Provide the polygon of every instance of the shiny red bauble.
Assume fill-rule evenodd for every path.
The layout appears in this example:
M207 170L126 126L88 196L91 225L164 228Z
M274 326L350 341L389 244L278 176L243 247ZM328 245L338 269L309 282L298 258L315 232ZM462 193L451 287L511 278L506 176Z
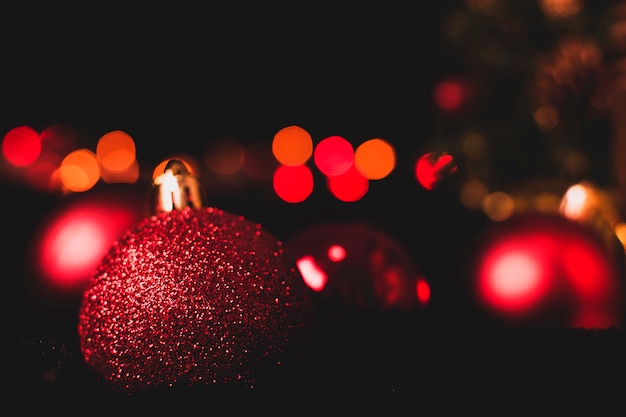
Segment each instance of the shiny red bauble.
M308 332L312 308L310 294L295 266L285 255L281 243L258 224L237 215L211 207L196 209L187 208L159 214L142 220L137 227L115 243L98 266L83 296L79 314L78 331L82 353L87 364L118 391L132 392L158 387L240 383L252 386L258 373L280 362L280 356Z

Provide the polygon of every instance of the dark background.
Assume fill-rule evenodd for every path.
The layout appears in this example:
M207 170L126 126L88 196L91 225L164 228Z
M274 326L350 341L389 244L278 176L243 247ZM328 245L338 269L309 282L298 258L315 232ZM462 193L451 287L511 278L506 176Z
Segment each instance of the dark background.
M5 296L5 328L20 329L7 337L5 362L9 368L2 393L25 409L31 406L62 410L84 400L92 409L101 405L119 409L134 406L148 411L163 404L239 407L239 400L273 409L341 406L354 410L374 404L420 408L421 404L484 410L504 399L509 407L555 405L557 411L587 399L596 406L619 403L624 391L626 345L621 331L590 332L566 329L513 329L494 327L473 309L464 288L464 259L475 235L489 221L459 204L453 182L428 194L412 179L412 163L440 137L464 124L483 123L497 131L506 123L512 139L502 154L493 156L494 182L504 184L559 172L550 162L542 163L546 145L539 145L538 134L517 111L525 72L534 54L549 49L566 28L546 25L533 2L509 2L511 16L521 12L528 29L502 43L514 57L508 66L487 68L468 58L469 50L452 49L443 36L443 19L455 10L465 10L463 1L215 1L209 2L128 0L126 1L5 2L0 8L1 131L25 124L40 130L54 123L68 123L84 131L81 146L93 147L98 136L115 129L125 130L136 140L138 161L147 168L176 151L199 155L210 138L227 133L247 142L269 141L280 128L294 124L307 128L315 140L337 133L357 144L376 136L388 139L398 150L398 168L386 182L374 185L365 200L353 205L340 204L318 189L305 205L286 205L252 189L241 195L212 195L214 204L258 221L281 239L320 220L362 218L384 228L409 248L440 297L429 311L416 314L380 314L346 310L340 318L320 313L318 331L310 346L294 352L278 375L268 375L254 391L219 387L173 390L131 397L115 394L85 368L76 346L72 311L54 311L21 293L20 285L9 286ZM4 183L8 198L3 210L5 233L15 242L5 258L8 279L20 275L22 251L36 222L60 199ZM433 87L445 76L467 73L480 79L485 89L480 110L457 119L442 115L432 103ZM583 19L573 24L574 30L602 38L608 12L616 2L587 2ZM606 136L581 145L598 162L592 173L601 184L610 182ZM602 123L589 130L600 133L607 127ZM285 406L289 399L301 401L299 406Z
M449 63L438 36L438 22L448 2L357 1L351 2L219 1L200 6L192 1L95 1L28 6L28 2L15 13L10 9L3 15L4 81L5 124L25 123L42 128L53 122L71 122L94 135L111 128L126 130L138 142L139 156L147 159L170 152L195 151L215 134L230 133L245 141L271 137L279 129L293 123L311 130L315 138L332 133L341 134L355 141L382 135L397 143L419 140L431 118L433 81Z

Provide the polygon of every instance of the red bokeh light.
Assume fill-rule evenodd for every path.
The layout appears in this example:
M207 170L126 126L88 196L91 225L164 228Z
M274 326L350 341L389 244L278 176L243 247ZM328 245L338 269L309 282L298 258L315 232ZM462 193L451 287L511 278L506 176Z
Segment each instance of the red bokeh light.
M331 261L335 262L339 262L345 259L346 255L347 255L346 251L344 247L340 245L331 245L328 250L328 257Z
M426 305L430 302L431 294L431 290L430 286L426 280L422 278L417 280L416 288L416 292L418 300L424 305Z
M450 112L459 110L465 103L467 99L467 88L465 84L459 80L451 79L443 80L435 86L434 93L434 100L437 107L442 110Z
M284 201L290 203L299 203L307 199L312 193L314 186L314 182L313 175L310 169L305 165L291 166L279 165L274 172L273 181L273 187L276 194Z
M42 148L42 144L40 136L38 132L29 126L18 126L6 133L2 142L2 152L7 162L16 167L24 167L33 163L38 158Z
M494 224L477 247L472 275L476 298L481 308L505 322L511 324L559 325L569 327L604 328L621 325L621 309L623 285L620 281L617 264L608 250L597 236L583 226L560 216L532 214L514 217L505 222Z
M314 291L319 292L323 290L328 280L328 276L320 266L318 265L313 256L303 256L297 260L296 264L306 285Z
M92 190L85 193L74 195L57 208L43 221L33 239L31 253L29 259L33 282L37 291L45 298L67 301L79 297L93 271L115 240L122 236L124 231L133 227L142 216L143 207L142 194L134 190L118 187L107 190Z
M331 193L339 200L345 202L354 202L358 201L366 194L369 189L369 180L358 171L354 165L342 174L327 177L327 186Z
M314 153L314 163L322 174L329 176L335 176L340 175L348 171L354 165L354 149L351 143L341 136L329 136L320 141L315 148Z
M451 175L456 172L457 168L452 156L444 152L431 152L423 155L417 160L415 168L415 176L419 183L427 190L432 190L436 188L440 182Z

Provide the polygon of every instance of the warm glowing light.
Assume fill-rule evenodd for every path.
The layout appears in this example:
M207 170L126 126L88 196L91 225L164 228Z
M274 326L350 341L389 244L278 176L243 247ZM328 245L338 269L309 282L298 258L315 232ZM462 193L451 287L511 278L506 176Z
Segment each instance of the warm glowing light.
M477 252L475 273L477 298L482 306L507 322L513 324L529 323L538 324L556 323L569 327L591 327L604 328L621 324L621 308L623 285L620 280L617 267L608 250L594 234L579 224L556 214L534 214L515 217L504 223L495 223Z
M622 246L626 247L626 223L618 223L615 227L615 232L616 236L622 245Z
M447 111L458 110L463 103L465 94L463 86L459 82L452 80L445 80L436 85L434 92L434 99L437 106L441 109Z
M290 203L299 203L307 199L312 193L314 186L314 181L312 172L307 165L291 166L282 165L276 168L273 178L273 187L276 194L284 201Z
M362 175L353 165L347 171L342 174L327 177L327 186L330 192L339 200L345 202L355 202L361 200L369 190L369 180Z
M315 165L324 174L328 176L334 176L343 174L353 166L354 162L354 150L350 142L340 136L329 136L320 141L315 148L313 156Z
M540 106L535 112L534 115L534 120L537 126L541 129L545 131L549 131L555 129L559 124L560 120L558 111L556 107L548 104Z
M340 245L334 244L329 247L328 252L328 259L329 259L334 262L339 262L345 259L347 253L344 247Z
M583 6L582 1L580 0L539 0L539 4L545 15L550 18L559 19L573 16L579 13Z
M87 149L80 149L72 152L65 157L62 162L59 171L61 181L68 190L75 192L83 192L90 189L99 181L101 171L99 161L95 153Z
M564 195L559 208L560 213L566 217L573 220L579 220L586 216L589 209L589 204L590 194L588 188L581 184L577 184L568 188Z
M484 198L488 195L488 189L485 184L480 181L476 179L470 179L461 185L459 197L462 204L466 207L472 209L481 209L482 207Z
M44 129L40 135L42 148L38 158L35 162L28 166L24 177L29 186L44 191L53 192L64 191L65 188L59 179L58 171L62 161L65 156L75 149L78 139L78 132L74 127L66 124L54 124Z
M274 137L272 143L272 152L277 161L283 165L292 166L305 164L311 156L313 151L313 141L309 132L299 126L293 125L284 128L277 132Z
M173 174L172 170L168 169L162 174L161 174L154 179L153 183L161 188L158 197L158 206L162 211L169 212L173 210L174 206L179 207L183 207L182 199L183 199L177 177Z
M357 148L354 155L354 164L358 171L366 178L373 180L377 180L385 178L392 172L395 167L396 161L396 157L395 150L389 142L379 138L374 138L361 143Z
M40 154L42 147L40 136L38 132L29 126L18 126L8 131L5 135L2 142L2 153L7 162L16 167L24 167L30 165L36 161Z
M322 291L326 285L328 278L326 274L317 264L313 256L305 256L298 259L296 263L298 269L308 287L317 292Z
M481 134L476 133L472 133L463 137L462 142L462 150L464 155L469 159L475 160L479 160L483 159L487 156L488 148L488 144L486 138Z
M440 182L456 172L457 168L452 156L445 152L431 152L423 155L417 160L415 167L415 175L417 180L425 189L430 190L437 188Z
M431 294L431 290L430 286L426 280L422 278L419 278L416 284L416 292L418 300L424 305L428 304L430 302Z
M102 170L101 174L101 178L104 182L109 183L127 183L131 184L138 181L140 172L139 167L138 161L135 159L132 164L123 171L117 172L111 172L107 170Z
M526 294L534 291L540 281L541 273L541 269L537 262L529 255L523 252L516 253L515 251L505 254L495 261L490 272L490 284L496 296L503 298L512 298L518 300Z
M141 194L134 189L111 186L115 188L95 191L93 190L70 197L50 213L34 236L32 247L33 260L32 269L36 279L35 283L45 296L58 295L72 297L79 296L93 271L115 240L120 237L124 231L134 226L141 217L143 200Z
M494 221L503 221L511 217L515 211L515 200L508 194L501 191L495 191L485 196L482 201L482 207L484 212L487 217Z
M503 237L500 241L489 248L482 256L481 267L479 274L478 290L481 302L505 316L514 316L530 314L534 309L548 293L550 286L555 285L551 270L552 266L547 253L554 250L551 246L554 242L539 235L535 236L527 236Z
M152 176L152 181L158 176L164 173L167 165L171 160L178 160L182 162L189 172L189 173L194 175L198 175L199 170L195 159L188 155L182 154L174 154L163 160L156 165L153 171Z
M131 136L125 132L120 130L115 130L103 135L98 141L96 149L96 154L100 162L102 170L113 174L126 171L135 163L136 153L136 148L135 143Z
M204 153L204 160L208 168L219 175L230 175L239 171L244 164L245 158L245 153L244 146L238 138L230 136L221 136L210 141L207 146Z

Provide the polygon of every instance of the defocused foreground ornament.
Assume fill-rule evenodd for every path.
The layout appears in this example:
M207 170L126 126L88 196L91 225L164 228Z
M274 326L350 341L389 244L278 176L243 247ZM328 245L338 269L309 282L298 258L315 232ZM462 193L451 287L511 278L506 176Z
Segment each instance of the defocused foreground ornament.
M308 334L312 307L310 293L292 261L287 258L279 241L259 225L240 216L212 207L201 206L198 184L181 165L174 163L165 173L169 179L177 179L181 187L167 188L166 193L176 193L169 206L160 182L155 181L158 211L142 221L113 245L98 267L84 293L79 315L78 334L85 361L117 390L130 393L154 387L207 384L240 383L253 386L258 372L278 363L282 354L295 342Z
M579 223L555 214L528 213L512 217L506 221L494 224L474 243L469 270L471 285L477 306L485 313L506 325L598 329L622 327L624 308L624 283L619 271L619 264L604 244L601 237Z
M387 311L396 310L407 311L425 307L430 303L430 286L406 248L391 236L373 226L361 221L339 222L328 221L297 232L285 241L285 249L296 261L301 274L307 285L316 292L321 301L336 301L346 306L362 310Z

